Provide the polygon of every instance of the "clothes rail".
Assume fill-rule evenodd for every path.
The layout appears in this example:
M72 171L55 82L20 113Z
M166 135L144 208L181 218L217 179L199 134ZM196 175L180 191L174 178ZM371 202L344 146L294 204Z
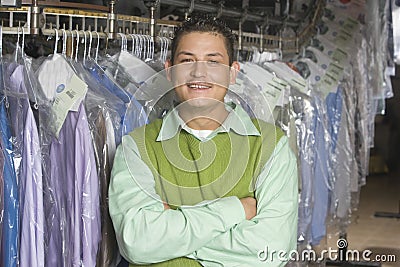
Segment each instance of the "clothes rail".
M167 20L152 20L155 18L146 18L134 16L115 14L113 5L116 1L110 1L110 12L65 8L58 7L64 2L58 2L57 7L39 7L42 1L33 1L31 6L23 6L20 8L0 8L0 11L4 34L18 34L18 27L24 26L24 31L28 34L37 34L50 35L54 34L54 28L58 29L73 30L86 30L98 32L102 38L112 39L120 39L119 33L130 34L139 34L150 35L156 40L158 36L167 37L173 37L173 29L180 24L180 22ZM242 32L241 30L235 32L239 38L239 50L253 50L255 46L259 51L263 51L277 49L281 50L283 54L288 53L298 53L299 47L308 42L309 38L315 34L315 26L322 14L325 3L323 0L315 0L314 12L310 16L309 21L303 29L297 28L295 34L289 37L282 36L281 31L276 35L269 35L261 33ZM249 19L249 15L246 11L240 24ZM270 18L266 18L263 23L275 23L274 19ZM281 27L292 27L291 22L284 22ZM220 11L219 16L224 15ZM199 8L197 5L193 8Z

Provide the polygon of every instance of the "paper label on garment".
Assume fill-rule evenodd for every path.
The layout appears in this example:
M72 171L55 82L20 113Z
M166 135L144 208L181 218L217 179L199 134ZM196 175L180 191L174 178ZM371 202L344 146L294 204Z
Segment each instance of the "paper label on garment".
M307 84L304 80L298 79L294 79L296 78L290 80L291 87L292 86L296 88L301 92L305 94L307 94Z
M333 93L337 91L338 83L336 79L330 74L327 72L323 77L318 85L318 86L323 94L325 98L329 93Z
M55 115L54 127L56 136L58 137L61 128L66 118L69 111L78 111L79 106L85 96L87 92L88 87L86 83L80 79L75 73L71 78L70 82L66 86L64 90L57 95L53 103L53 107L52 108Z
M342 29L338 32L338 33L335 39L334 43L339 47L347 47L353 40L353 35L350 33Z
M359 25L358 21L355 20L349 17L347 18L346 19L343 24L343 28L349 32L351 32L353 33L359 29Z
M344 51L341 49L337 48L333 53L332 58L334 60L341 64L343 64L348 58L348 54Z
M267 85L263 87L263 93L267 100L268 104L272 111L273 111L276 106L278 105L283 106L283 103L279 103L278 100L283 101L282 95L286 89L287 83L282 80L278 78L274 78L266 84Z
M343 78L344 69L340 66L339 65L332 62L329 66L327 70L327 73L332 77L333 77L336 82L340 82Z

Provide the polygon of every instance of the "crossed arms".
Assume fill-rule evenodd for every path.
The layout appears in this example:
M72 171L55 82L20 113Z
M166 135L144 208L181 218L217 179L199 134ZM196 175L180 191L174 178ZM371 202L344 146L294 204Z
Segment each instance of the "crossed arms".
M277 252L283 251L288 253L296 247L297 227L297 207L298 197L297 166L295 157L289 147L287 137L281 137L270 160L264 167L258 179L255 195L257 202L257 214L249 220L246 219L246 213L241 201L236 197L225 197L201 206L191 207L183 207L176 210L166 209L155 193L154 179L148 179L154 175L141 159L136 144L130 136L124 136L122 143L118 148L114 162L112 177L109 189L109 206L121 254L129 261L140 264L148 264L185 256L197 260L204 266L283 266L287 263L277 258ZM258 258L258 251L264 250L267 245L269 254L263 261Z

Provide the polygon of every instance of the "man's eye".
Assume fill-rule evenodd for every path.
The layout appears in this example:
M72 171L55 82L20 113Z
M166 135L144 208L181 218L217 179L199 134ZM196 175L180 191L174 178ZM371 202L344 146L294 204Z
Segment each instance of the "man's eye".
M209 60L208 63L213 64L218 64L218 61L213 60Z
M193 60L189 58L185 58L187 59L183 59L179 62L183 63L188 62L193 62Z

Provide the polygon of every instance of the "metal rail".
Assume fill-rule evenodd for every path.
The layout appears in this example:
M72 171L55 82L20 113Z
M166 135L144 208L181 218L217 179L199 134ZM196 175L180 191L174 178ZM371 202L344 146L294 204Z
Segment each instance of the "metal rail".
M95 31L100 34L100 38L115 39L121 39L120 33L127 34L129 40L129 34L141 34L150 35L154 38L158 35L171 37L173 28L179 25L180 22L165 20L153 20L153 28L151 28L151 18L147 18L117 14L113 13L113 8L108 9L108 12L96 10L92 11L90 10L40 6L41 1L33 0L29 6L24 6L21 8L0 8L0 13L3 13L3 34L16 34L21 31L20 27L24 27L25 34L33 34L54 35L54 28L60 29L63 28L66 30ZM244 50L252 50L255 46L261 51L273 49L281 49L283 53L289 53L298 52L300 46L307 42L311 36L315 34L315 27L316 23L322 15L324 4L324 0L315 0L316 4L313 8L313 12L311 12L305 17L310 16L308 25L295 34L297 35L289 38L279 35L265 35L267 34L233 31L239 35L240 47ZM218 11L225 17L227 14L236 15L240 14L240 18L247 20L264 19L260 16L246 13L244 15L237 11L230 13L233 10L220 9L217 5L213 6L206 4L196 4L193 9L200 9L211 12ZM175 4L181 6L187 5L187 1L173 0L162 0L163 3ZM27 15L25 21L16 21L17 13L22 13ZM279 22L268 17L267 23ZM291 26L286 21L284 26ZM7 18L4 18L4 13L7 13ZM72 23L79 24L74 26ZM46 18L46 21L40 21Z

